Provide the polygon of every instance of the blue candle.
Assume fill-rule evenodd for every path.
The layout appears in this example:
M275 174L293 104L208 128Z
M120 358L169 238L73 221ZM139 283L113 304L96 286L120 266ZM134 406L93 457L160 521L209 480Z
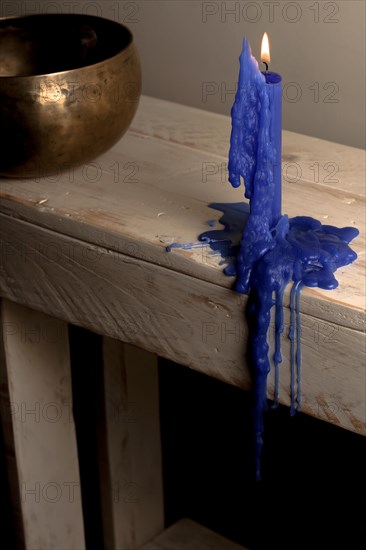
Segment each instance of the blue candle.
M256 60L252 57L248 41L244 39L240 62L239 85L232 111L232 128L229 157L229 180L234 187L239 187L243 177L246 196L249 200L249 218L246 204L214 204L209 205L225 213L220 220L226 230L213 230L201 234L197 243L172 244L166 249L200 247L203 242L210 245L215 253L219 250L224 257L228 256L229 264L225 270L226 275L236 275L236 291L249 294L246 309L249 333L247 359L252 374L254 399L253 420L255 443L255 462L256 478L261 479L261 457L263 445L264 413L267 407L267 377L273 362L275 370L275 386L274 405L278 405L279 366L282 362L281 347L281 336L284 331L283 297L287 285L293 283L290 295L290 330L288 336L291 342L290 362L291 366L291 414L301 410L301 346L300 293L303 286L333 289L339 285L333 273L340 267L347 265L358 257L348 244L359 234L355 227L339 228L322 224L311 217L299 216L289 219L287 215L281 215L281 75L267 71L261 74ZM270 313L275 306L275 348L273 357L269 357L268 333L270 326ZM261 57L269 63L269 47ZM242 232L240 245L235 241ZM230 256L235 256L235 266L232 262Z
M269 145L272 149L273 160L272 171L273 169L274 189L272 207L272 227L278 222L281 216L282 196L282 167L281 163L282 159L282 79L280 75L274 72L266 71L264 74L266 82L267 93L269 97L269 112L268 114L270 130L270 138Z
M267 89L266 92L269 97L269 109L267 113L263 113L263 117L266 117L269 121L269 145L272 149L272 165L274 185L274 194L272 198L272 226L279 222L281 215L282 191L282 167L281 162L282 158L282 79L280 75L276 73L268 71L268 65L270 62L270 53L268 36L265 32L262 39L261 54L261 59L267 68L264 74Z
M240 58L240 68L238 89L232 111L232 125L231 144L229 158L229 180L235 188L240 185L240 178L244 178L245 192L246 198L251 199L251 213L255 215L260 213L262 221L266 222L269 230L279 221L281 214L281 146L282 122L282 77L276 73L267 71L261 74L256 59L252 56L249 42L244 37L242 52ZM269 51L262 51L262 57L269 62ZM261 46L265 47L266 33Z
M244 39L240 62L239 85L232 111L232 128L229 157L229 180L234 187L239 187L243 177L246 196L249 200L250 214L245 226L236 260L236 291L249 294L246 312L249 334L249 343L247 357L253 375L255 456L256 478L261 479L261 457L263 445L263 419L267 404L267 378L272 360L275 367L275 406L278 402L278 392L279 366L282 361L280 340L284 330L283 297L287 284L292 281L293 285L290 297L291 383L291 414L300 409L301 397L301 350L300 293L303 286L316 286L329 289L335 288L338 284L333 274L338 267L351 263L357 256L347 244L359 234L356 228L339 228L323 225L313 218L300 216L290 219L287 215L281 216L281 77L275 73L259 71L258 64L251 54L249 43ZM270 310L275 305L275 352L273 358L268 357L268 333L270 322ZM234 274L232 268L226 273ZM298 388L295 392L295 377ZM270 61L268 50L266 60Z

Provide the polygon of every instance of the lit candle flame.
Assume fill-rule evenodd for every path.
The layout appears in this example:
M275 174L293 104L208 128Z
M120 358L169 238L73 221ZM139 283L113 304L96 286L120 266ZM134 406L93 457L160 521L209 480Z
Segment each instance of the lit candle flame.
M270 62L270 53L268 36L266 32L265 32L262 39L261 50L261 60L267 63L268 65Z

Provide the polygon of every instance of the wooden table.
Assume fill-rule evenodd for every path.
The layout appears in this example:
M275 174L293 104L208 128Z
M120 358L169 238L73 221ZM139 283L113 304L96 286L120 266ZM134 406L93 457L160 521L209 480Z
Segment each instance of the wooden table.
M116 503L107 491L102 498L109 511L106 547L124 550L141 547L160 533L164 527L156 354L247 390L251 384L244 356L247 333L243 311L247 298L232 291L233 280L225 276L218 259L205 247L165 252L168 243L196 242L199 234L209 228L206 221L220 218L221 214L207 205L212 202L241 202L244 189L233 190L227 182L226 166L230 129L230 118L143 96L136 117L127 135L110 151L85 167L67 169L63 174L34 180L1 180L1 282L4 368L1 383L2 404L9 407L11 414L3 415L9 466L13 476L13 503L23 524L23 536L29 548L84 548L84 537L75 431L70 411L72 402L67 322L89 329L104 336L107 449L103 468L109 479L135 479L142 496L132 506L121 498ZM316 289L304 289L301 299L302 342L303 356L302 411L355 432L365 433L365 403L364 310L365 305L364 238L365 206L364 151L286 131L283 132L283 211L291 215L310 215L328 224L357 226L361 232L353 246L360 257L354 264L338 271L339 289L330 292ZM139 412L139 423L116 425L110 404L124 406L132 399ZM289 341L283 337L284 360L280 377L280 402L289 405ZM168 548L182 548L185 531L203 538L202 528L185 522L177 525L179 545L172 544L170 530ZM166 548L161 540L150 544L146 548ZM273 379L270 375L268 395L273 397ZM289 293L285 297L287 324ZM222 549L222 540L215 545Z

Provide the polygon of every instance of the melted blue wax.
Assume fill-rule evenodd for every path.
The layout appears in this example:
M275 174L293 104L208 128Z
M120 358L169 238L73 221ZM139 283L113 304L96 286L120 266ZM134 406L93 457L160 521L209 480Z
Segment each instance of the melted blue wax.
M189 250L196 248L210 247L213 255L219 255L223 258L222 264L227 264L225 271L226 275L231 275L235 274L235 264L240 242L245 224L249 216L249 205L245 203L211 203L209 206L214 209L221 211L224 215L218 220L225 228L207 231L199 235L197 242L173 243L167 246L166 249L169 253L175 248ZM210 227L215 227L218 221L213 219L206 222Z
M289 219L287 215L281 215L281 76L274 73L260 73L256 59L252 57L248 41L244 39L240 62L239 84L232 111L232 126L228 167L229 180L233 187L239 187L243 179L245 187L245 197L249 199L250 213L245 226L236 260L236 291L249 295L246 312L249 330L249 343L248 356L253 376L255 400L254 415L256 478L261 479L261 457L263 446L263 425L264 413L267 407L267 379L270 368L268 337L271 307L275 306L275 351L273 359L275 371L275 387L274 406L278 405L279 365L282 361L281 350L281 335L284 331L283 310L283 294L288 283L293 283L290 296L291 386L291 415L301 408L301 348L300 293L303 286L333 289L339 286L333 274L337 269L354 261L357 256L347 244L358 235L358 229L351 227L341 228L325 225L310 217L301 216ZM297 393L295 389L295 364L296 365Z
M246 203L210 204L212 208L222 211L224 215L219 219L225 229L206 231L199 236L199 242L170 245L167 250L177 247L186 249L208 244L214 252L220 254L226 264L225 274L236 276L235 288L240 293L248 294L246 312L249 334L248 359L253 378L254 410L255 462L256 478L261 480L261 458L263 446L264 413L267 408L267 379L272 359L275 370L275 384L274 407L278 406L279 366L282 362L281 349L281 335L284 331L283 295L288 284L292 283L290 298L290 329L288 334L291 344L290 362L291 366L291 415L301 408L301 346L300 293L303 286L333 289L339 286L334 274L337 269L354 261L358 256L348 245L359 233L355 227L338 228L322 224L311 217L301 216L289 219L287 215L281 215L281 77L274 73L260 73L256 59L252 57L248 41L244 39L240 62L239 84L232 112L232 128L228 166L229 180L233 187L239 187L243 179L245 186L245 196L249 201L249 209ZM275 306L275 346L274 357L269 359L268 334L271 308Z
M339 285L333 274L338 268L350 264L356 259L357 255L347 244L360 233L353 227L338 228L326 225L310 217L301 216L289 219L287 215L282 216L275 228L271 230L268 245L264 249L260 241L258 257L248 267L245 263L245 241L250 221L247 203L211 203L210 207L224 212L219 221L225 229L205 232L199 236L199 240L207 242L213 250L219 250L224 260L229 261L230 268L224 271L229 275L236 275L236 290L249 293L246 312L249 330L249 344L248 355L254 383L254 419L256 474L257 479L261 479L261 457L263 446L263 425L264 413L267 408L267 377L270 370L268 335L271 308L275 305L275 347L273 359L275 371L275 384L274 407L278 406L279 366L282 362L281 347L281 335L284 331L283 295L287 284L292 283L290 298L290 328L288 336L291 342L290 362L291 366L291 416L301 409L301 348L300 293L303 286L317 287L325 289L334 289ZM245 287L241 277L245 273ZM225 248L219 244L225 241ZM237 259L232 264L233 256Z
M226 275L231 275L235 274L235 264L244 227L249 215L249 205L245 203L211 203L209 206L214 209L221 211L224 215L218 220L224 227L224 229L207 231L199 235L198 239L202 243L208 244L213 251L220 254L223 259L223 264L226 264L225 271Z

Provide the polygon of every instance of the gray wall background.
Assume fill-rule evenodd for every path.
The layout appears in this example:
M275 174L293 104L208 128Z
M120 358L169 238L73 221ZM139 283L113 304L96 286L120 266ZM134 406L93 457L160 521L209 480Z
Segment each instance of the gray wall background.
M283 124L286 129L358 147L365 147L365 0L296 0L257 1L242 0L212 1L190 0L138 0L108 1L70 0L6 1L2 0L0 16L28 12L70 12L100 15L126 24L134 33L141 57L143 73L143 93L218 113L229 114L233 102L239 67L238 60L244 33L248 38L254 55L259 59L261 38L265 30L269 35L272 61L271 69L282 74L284 87L283 102Z

